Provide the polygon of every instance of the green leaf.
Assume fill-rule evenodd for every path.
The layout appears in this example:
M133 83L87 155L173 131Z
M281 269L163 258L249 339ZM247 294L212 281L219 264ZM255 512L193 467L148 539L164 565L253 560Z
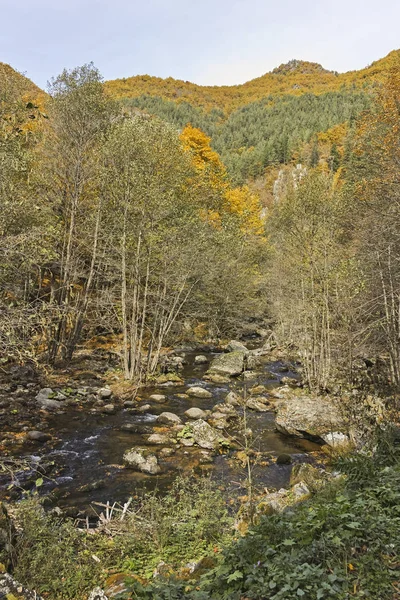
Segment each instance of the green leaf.
M227 579L227 583L232 583L230 582L235 581L243 578L243 574L241 571L237 570L234 573L230 574L228 578Z
M43 478L38 478L35 483L35 484L37 488L42 486L43 484Z

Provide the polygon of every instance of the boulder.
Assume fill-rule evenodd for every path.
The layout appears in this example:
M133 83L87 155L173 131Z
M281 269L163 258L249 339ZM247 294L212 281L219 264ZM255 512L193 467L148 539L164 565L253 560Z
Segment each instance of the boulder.
M164 403L166 400L166 396L162 394L152 394L149 399L159 403Z
M137 406L137 402L132 400L131 400L124 401L124 405L123 403L124 408L133 408Z
M245 371L242 375L242 379L245 381L253 381L257 379L258 375L255 371L252 371L248 370L250 371Z
M192 386L187 390L187 394L192 397L200 398L204 399L211 398L212 396L211 392L210 392L204 388L199 386Z
M231 377L238 376L243 372L245 355L243 351L234 351L226 354L222 354L216 357L212 362L210 368L207 373L207 375L216 375L227 376Z
M238 413L237 412L233 406L226 403L218 403L212 409L214 413L219 412L217 413L221 413L227 418L234 418L238 417Z
M153 475L158 474L161 470L156 456L144 448L133 448L126 451L123 456L123 461L127 467L147 474Z
M292 487L291 492L296 502L300 502L308 499L311 495L311 493L307 485L303 482L299 482Z
M157 418L157 422L161 424L170 425L180 425L182 422L179 416L173 413L169 412L162 412Z
M28 440L36 441L42 443L49 441L52 437L50 434L38 431L32 430L34 431L28 431L27 436Z
M196 444L205 449L216 449L222 439L219 433L205 421L202 418L193 422L191 426L192 432L192 436Z
M43 600L43 598L33 591L30 591L25 588L19 583L10 575L7 573L2 573L0 576L0 597L9 600Z
M62 408L62 403L54 398L57 394L50 388L42 388L38 393L35 398L38 405L42 408L49 410L58 410Z
M194 446L194 442L195 443L193 438L182 438L179 440L181 445L186 447L190 447Z
M61 402L57 400L51 399L42 398L37 400L37 404L43 409L48 410L60 410L64 407L63 406Z
M320 436L322 440L328 445L334 448L350 446L351 442L349 435L344 434L339 431L333 431Z
M266 412L271 409L269 409L269 407L258 399L254 397L250 397L246 402L246 407L257 412Z
M206 418L207 414L204 410L203 410L199 408L193 407L184 412L185 416L191 419L202 419Z
M149 404L145 404L138 406L137 403L135 403L133 408L129 408L129 412L138 413L144 413L150 410L151 409L151 405Z
M290 484L292 487L301 483L305 484L309 490L315 492L325 484L329 478L328 473L319 469L308 463L300 463L293 466L290 477Z
M241 403L241 399L239 395L232 391L226 396L225 401L225 403L231 406L240 406L242 402Z
M282 433L299 437L304 437L318 441L323 441L323 437L332 432L339 432L346 428L337 406L329 398L323 397L314 398L303 396L293 396L277 404L277 411L275 424L278 431Z
M208 363L208 358L204 355L197 355L194 360L194 363L198 365L200 364L204 364Z
M234 340L231 340L226 347L226 349L228 353L233 352L240 352L244 354L246 356L249 352L248 348L242 343L238 341Z
M93 589L88 598L88 600L109 600L108 596L105 593L101 588L97 587L94 589Z
M166 435L156 433L152 433L147 439L147 443L151 445L168 445L170 442L170 438Z

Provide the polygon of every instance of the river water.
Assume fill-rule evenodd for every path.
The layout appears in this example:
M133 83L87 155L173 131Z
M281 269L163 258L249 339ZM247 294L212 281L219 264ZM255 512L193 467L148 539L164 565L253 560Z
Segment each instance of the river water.
M124 452L129 448L146 445L147 435L155 431L157 415L165 411L172 412L187 420L183 413L190 407L198 407L205 410L224 400L230 390L240 391L243 384L237 381L227 384L214 384L201 379L209 365L194 365L195 353L186 353L185 358L186 363L181 374L185 384L178 387L151 387L141 393L141 404L149 403L151 408L142 415L124 408L111 415L79 411L69 406L64 414L55 414L49 417L49 430L56 434L57 444L38 446L35 452L25 453L30 460L46 466L40 493L46 495L50 505L58 505L74 516L92 514L96 509L92 502L124 502L130 497L151 489L165 490L178 474L209 474L230 494L244 494L245 470L234 457L234 452L218 455L212 459L197 447L181 448L171 456L160 460L161 474L156 476L147 475L125 468L122 459ZM291 465L276 465L276 457L282 453L291 454L293 463L313 460L320 447L311 442L282 435L275 430L273 412L258 412L248 411L249 426L253 432L253 449L260 453L258 463L254 468L254 478L259 488L278 489L287 485L290 477ZM255 380L245 383L248 387L261 384L270 389L277 386L282 375L282 362L266 362L257 373ZM203 386L213 394L211 399L179 398L192 385ZM30 472L17 473L17 483L28 490L35 478ZM167 395L167 401L161 404L148 398L155 393ZM134 431L124 431L121 427L128 423L135 425ZM156 452L160 450L160 446L150 448ZM290 369L285 375L294 376ZM211 360L213 355L206 356Z

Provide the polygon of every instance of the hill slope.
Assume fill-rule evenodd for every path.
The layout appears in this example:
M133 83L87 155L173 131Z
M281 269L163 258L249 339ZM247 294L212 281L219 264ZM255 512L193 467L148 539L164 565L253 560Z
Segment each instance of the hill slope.
M229 86L201 86L171 78L163 79L146 75L105 82L106 89L128 107L156 115L180 128L189 123L205 131L212 139L212 145L220 154L234 183L239 184L263 175L267 167L289 162L293 159L300 162L307 161L311 155L310 146L315 143L316 135L353 120L369 106L372 92L384 79L391 68L400 63L400 51L396 50L362 70L340 74L326 70L317 63L293 60L260 77L241 85ZM347 127L341 127L341 135L325 138L329 142L324 151L329 154L333 139L341 144Z
M207 110L218 109L228 113L238 107L261 99L267 96L287 94L299 96L306 93L321 94L332 91L355 87L361 88L382 80L389 69L399 60L400 50L396 50L362 70L349 72L341 74L326 70L316 63L295 60L281 66L269 73L241 85L227 86L202 86L186 81L176 80L172 78L163 79L146 75L140 75L127 78L108 81L106 86L110 93L118 98L134 98L143 95L157 96L178 102L189 102L192 106L200 107Z

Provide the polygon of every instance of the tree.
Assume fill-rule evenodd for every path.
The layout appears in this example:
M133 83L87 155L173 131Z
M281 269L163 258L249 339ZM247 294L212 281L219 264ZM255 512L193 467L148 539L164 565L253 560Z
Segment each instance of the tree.
M296 185L288 189L286 196L276 205L267 223L272 249L271 265L269 274L271 309L276 322L278 336L282 342L293 343L299 348L303 363L305 379L311 390L327 389L345 352L343 309L350 293L347 284L353 276L349 241L344 235L347 211L345 198L336 191L331 177L322 172L313 171L303 177Z
M99 191L100 147L116 114L114 103L109 100L105 94L100 74L92 63L69 71L65 70L49 84L51 99L49 106L50 123L42 151L42 170L40 174L40 190L58 217L58 230L59 238L55 240L58 258L55 263L45 266L45 273L51 279L49 301L54 311L48 331L48 355L51 363L60 357L71 359L81 333L95 279L102 205L102 197Z

